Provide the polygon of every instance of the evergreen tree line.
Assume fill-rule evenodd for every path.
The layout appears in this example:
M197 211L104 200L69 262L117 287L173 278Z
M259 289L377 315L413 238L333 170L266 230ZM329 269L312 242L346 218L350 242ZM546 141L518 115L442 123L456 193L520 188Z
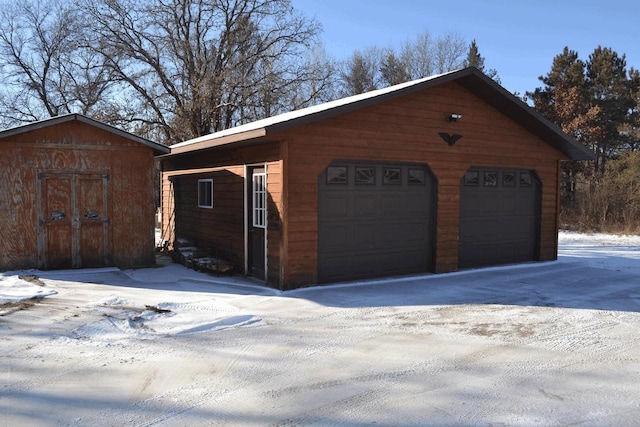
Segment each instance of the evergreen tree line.
M591 149L596 161L584 162L567 162L562 165L561 200L561 226L581 230L640 233L640 72L633 68L627 69L626 58L611 49L598 46L589 56L587 60L580 59L578 53L567 47L554 58L549 73L539 78L543 85L532 92L527 93L537 110L567 133Z

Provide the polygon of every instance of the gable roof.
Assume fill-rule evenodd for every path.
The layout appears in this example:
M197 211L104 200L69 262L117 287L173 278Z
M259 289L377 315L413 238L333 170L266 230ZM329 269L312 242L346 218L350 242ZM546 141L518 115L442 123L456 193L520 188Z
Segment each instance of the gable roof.
M166 154L170 152L169 147L151 141L115 127L80 114L76 114L72 113L53 117L14 127L0 131L0 138L4 138L31 131L71 121L78 121L101 129L149 147L153 149L155 155Z
M207 135L170 146L172 155L250 140L303 125L312 123L344 113L404 96L452 81L457 82L490 105L548 143L572 160L594 160L594 155L588 148L567 134L532 108L474 67L463 69L412 81L286 113Z

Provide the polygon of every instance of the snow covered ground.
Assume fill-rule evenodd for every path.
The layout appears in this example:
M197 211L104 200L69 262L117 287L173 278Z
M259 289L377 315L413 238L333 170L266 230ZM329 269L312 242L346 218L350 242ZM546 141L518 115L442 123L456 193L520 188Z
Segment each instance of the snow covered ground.
M47 272L31 271L0 273L0 426L145 426L252 425L269 426L320 425L348 426L375 425L638 425L640 417L640 238L561 233L559 261L278 292L240 278L208 276L162 260L159 268L123 271L116 269Z

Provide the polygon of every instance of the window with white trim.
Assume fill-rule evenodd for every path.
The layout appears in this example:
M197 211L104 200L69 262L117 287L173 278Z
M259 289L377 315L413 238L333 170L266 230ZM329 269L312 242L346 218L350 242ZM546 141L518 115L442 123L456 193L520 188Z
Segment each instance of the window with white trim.
M253 227L266 228L267 203L266 178L266 173L262 173L253 173L252 197L253 203L253 211L252 215L253 219Z
M203 208L213 208L213 179L198 179L198 207Z

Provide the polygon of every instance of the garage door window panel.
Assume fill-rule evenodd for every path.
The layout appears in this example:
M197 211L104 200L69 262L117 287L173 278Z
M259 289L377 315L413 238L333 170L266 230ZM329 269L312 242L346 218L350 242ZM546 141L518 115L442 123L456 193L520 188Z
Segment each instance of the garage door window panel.
M408 184L411 185L425 185L426 183L426 178L424 169L419 169L409 168L408 171Z
M465 173L464 178L464 186L469 187L477 187L479 184L479 172L477 171L470 171Z
M348 181L348 170L346 166L330 166L327 170L327 184L336 185L346 185Z
M503 187L515 187L515 173L511 172L503 172L502 177L502 183Z
M402 181L401 168L383 168L383 185L401 185Z
M371 167L355 167L355 183L358 185L375 185L375 168Z
M527 172L522 172L524 173L520 173L520 187L523 188L531 188L532 186L532 178L531 174Z
M485 172L484 173L484 180L483 182L485 187L497 187L498 181L498 172L492 171L487 171Z

